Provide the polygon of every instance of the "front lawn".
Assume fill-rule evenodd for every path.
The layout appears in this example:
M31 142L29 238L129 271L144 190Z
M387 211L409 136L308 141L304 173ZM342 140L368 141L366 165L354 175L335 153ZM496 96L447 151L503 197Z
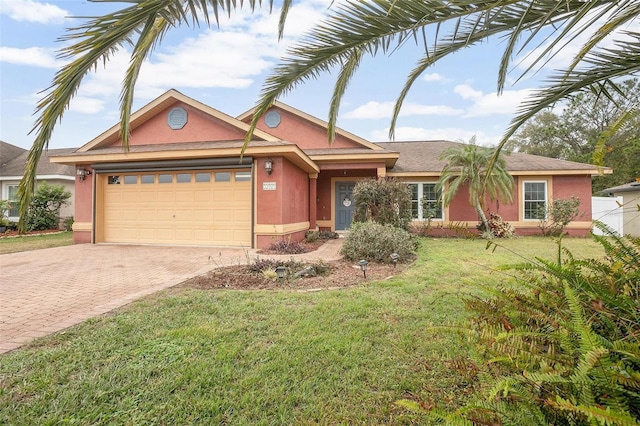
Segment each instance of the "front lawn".
M4 237L0 238L0 254L20 252L61 246L72 245L73 243L73 232L57 232L47 234L31 235Z
M498 242L507 248L485 251L486 241L424 239L416 263L393 279L340 290L313 292L172 289L146 298L127 307L35 342L28 347L0 356L0 424L115 423L140 424L415 424L425 421L392 403L401 398L419 399L444 407L457 407L473 389L474 383L456 372L456 367L469 351L464 338L451 332L427 330L428 325L440 325L465 319L460 295L470 291L475 283L492 285L512 279L508 273L493 271L495 266L537 255L551 259L557 251L552 240L540 238L523 238ZM580 258L602 256L601 247L588 239L568 239L565 243Z

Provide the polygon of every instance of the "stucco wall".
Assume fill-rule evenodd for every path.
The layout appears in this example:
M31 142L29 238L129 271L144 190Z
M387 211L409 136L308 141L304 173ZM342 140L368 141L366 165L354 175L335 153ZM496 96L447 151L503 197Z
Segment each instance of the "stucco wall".
M592 214L591 196L592 196L591 176L587 175L583 176L553 176L553 200L568 199L573 196L574 196L580 199L579 213L576 219L578 221L587 221L591 220Z
M226 140L242 140L245 136L243 132L225 122L210 116L192 107L182 103L177 103L163 111L132 131L130 142L131 145L163 144L168 143ZM167 125L167 115L174 107L183 107L187 112L187 123L182 129L174 130ZM111 146L120 146L122 142L118 141Z
M329 146L326 129L302 118L274 106L273 110L277 110L281 116L281 122L276 128L269 128L265 123L262 117L258 122L257 128L282 139L286 141L295 143L302 149L346 148L361 148L362 146L337 134L335 141Z

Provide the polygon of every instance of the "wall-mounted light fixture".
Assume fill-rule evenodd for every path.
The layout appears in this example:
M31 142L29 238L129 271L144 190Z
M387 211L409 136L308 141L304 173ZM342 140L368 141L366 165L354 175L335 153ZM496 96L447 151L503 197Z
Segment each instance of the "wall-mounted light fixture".
M87 169L82 168L78 168L76 173L80 181L84 181L86 177L87 176L91 175L91 171Z
M273 168L273 163L271 159L266 159L264 165L265 170L269 176L272 172Z

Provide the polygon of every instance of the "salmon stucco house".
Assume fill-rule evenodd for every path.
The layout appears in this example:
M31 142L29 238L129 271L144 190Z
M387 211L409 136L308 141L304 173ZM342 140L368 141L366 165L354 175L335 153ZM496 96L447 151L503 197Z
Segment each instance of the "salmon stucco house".
M252 118L252 110L234 118L171 89L133 114L131 120L130 151L124 152L117 124L72 153L52 157L53 162L75 166L76 173L74 240L79 243L92 242L238 246L264 248L280 238L302 239L308 230L344 230L349 228L353 214L352 191L358 179L394 177L407 181L413 191L415 221L422 221L422 197L431 200L437 205L432 223L441 230L452 224L467 223L472 230L477 223L476 213L468 204L466 190L461 190L451 205L445 208L438 202L435 185L443 165L438 159L441 152L456 143L444 141L373 143L343 130L337 130L335 142L328 144L325 122L279 102L261 117L253 139L242 153L244 138ZM507 157L508 168L516 180L514 202L510 205L490 205L490 211L496 211L517 228L519 234L537 233L536 209L554 199L576 196L582 199L580 217L567 227L572 234L586 234L591 227L591 176L598 172L595 166L515 153Z

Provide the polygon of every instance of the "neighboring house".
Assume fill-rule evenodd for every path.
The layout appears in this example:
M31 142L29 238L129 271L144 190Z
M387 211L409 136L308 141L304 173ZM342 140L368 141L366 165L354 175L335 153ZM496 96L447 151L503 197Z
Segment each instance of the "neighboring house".
M640 177L637 181L618 186L605 189L601 193L622 197L622 218L624 234L634 237L640 237Z
M443 165L438 159L443 150L458 144L444 141L373 143L340 129L331 145L327 143L326 122L281 103L275 104L260 120L253 139L243 152L244 138L254 110L234 118L171 89L132 115L130 149L127 153L121 146L117 124L72 153L52 157L53 162L75 166L78 176L76 187L74 235L76 242L144 243L240 246L262 248L281 238L302 239L309 229L344 230L349 228L354 209L353 188L358 179L396 177L412 185L415 221L422 224L422 197L431 198L438 207L431 223L441 231L463 224L474 230L477 223L476 213L468 204L468 195L464 187L449 207L444 208L438 203L435 185ZM489 208L517 227L519 234L539 233L536 209L554 199L576 196L582 200L579 219L568 226L570 234L584 235L591 229L591 177L599 171L590 165L515 153L506 157L508 166L516 181L514 203L510 205L491 204Z
M4 200L10 200L12 208L8 212L9 220L16 222L19 218L19 204L17 200L18 187L23 174L29 151L14 145L0 141L0 197ZM52 149L43 152L37 167L36 184L46 181L48 184L63 185L72 195L68 205L61 207L60 217L68 217L73 216L74 209L73 202L74 198L75 168L69 165L51 163L48 158L53 155L60 155L75 151L76 150L75 149Z

